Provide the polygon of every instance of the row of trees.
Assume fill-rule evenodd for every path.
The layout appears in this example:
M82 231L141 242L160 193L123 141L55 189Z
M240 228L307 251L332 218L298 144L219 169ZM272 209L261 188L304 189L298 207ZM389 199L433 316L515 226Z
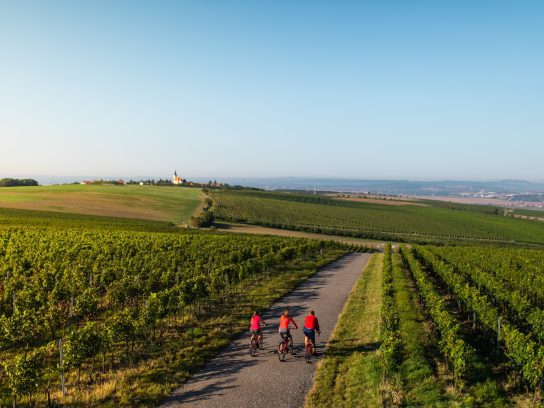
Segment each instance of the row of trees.
M37 186L39 185L37 181L33 179L21 179L7 178L3 178L1 179L0 180L0 187L7 187L28 186Z

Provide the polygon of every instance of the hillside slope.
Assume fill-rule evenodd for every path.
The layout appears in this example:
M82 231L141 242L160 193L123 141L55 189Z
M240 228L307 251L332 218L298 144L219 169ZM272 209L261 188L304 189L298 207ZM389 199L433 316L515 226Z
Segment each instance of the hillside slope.
M34 210L79 214L173 222L178 223L187 222L200 203L200 189L177 187L168 187L129 185L124 186L102 185L59 185L57 186L17 187L0 189L0 207L17 209Z

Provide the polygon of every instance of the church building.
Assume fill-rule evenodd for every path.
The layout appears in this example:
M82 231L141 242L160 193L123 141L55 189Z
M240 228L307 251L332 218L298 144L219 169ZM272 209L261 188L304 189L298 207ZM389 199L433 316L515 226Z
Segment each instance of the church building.
M183 181L182 177L177 175L177 171L175 171L173 176L172 177L172 184L176 185L180 185L183 184L184 180Z

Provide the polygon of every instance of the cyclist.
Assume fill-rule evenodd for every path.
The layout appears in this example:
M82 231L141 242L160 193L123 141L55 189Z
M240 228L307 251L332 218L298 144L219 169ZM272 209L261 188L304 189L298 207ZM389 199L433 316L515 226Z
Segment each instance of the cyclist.
M314 311L312 310L309 315L306 316L304 325L303 330L305 337L304 342L306 347L309 341L311 341L312 347L312 354L314 355L316 354L315 345L315 332L320 333L319 323Z
M285 310L281 317L280 316L279 332L280 338L280 342L283 341L284 337L293 339L292 338L290 331L289 324L292 323L297 330L298 326L294 320L290 315L289 317L289 313L288 309L285 309Z
M262 318L261 319L260 313L257 309L253 314L250 324L251 340L252 341L257 338L260 341L262 338L262 326L266 326L266 324Z

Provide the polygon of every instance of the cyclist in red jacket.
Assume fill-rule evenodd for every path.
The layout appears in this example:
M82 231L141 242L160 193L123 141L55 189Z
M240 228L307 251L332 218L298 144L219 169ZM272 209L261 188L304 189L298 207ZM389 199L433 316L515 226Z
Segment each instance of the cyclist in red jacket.
M294 320L289 314L288 308L287 310L286 308L283 314L280 318L279 331L280 338L280 342L283 340L284 336L285 336L292 339L290 331L289 324L292 323L297 330L298 326Z
M260 312L255 310L251 319L250 325L251 339L252 342L254 338L257 338L262 345L262 326L266 326L266 324L262 318L261 319Z
M316 354L315 345L315 332L320 333L319 323L314 311L312 310L309 315L306 316L304 325L303 330L305 337L305 347L310 340L312 344L312 354Z

